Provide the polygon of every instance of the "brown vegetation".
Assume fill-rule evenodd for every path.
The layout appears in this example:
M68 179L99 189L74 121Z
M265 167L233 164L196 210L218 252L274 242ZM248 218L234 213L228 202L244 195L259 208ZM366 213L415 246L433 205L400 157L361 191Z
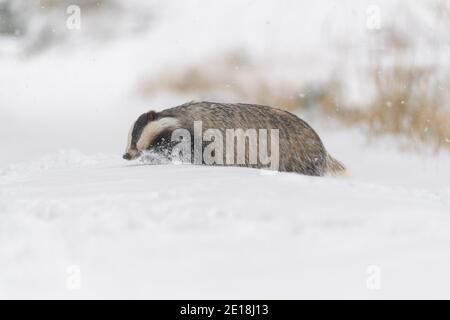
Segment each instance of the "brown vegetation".
M292 111L302 108L318 108L328 116L335 118L347 125L365 126L371 137L388 134L404 136L415 146L422 145L430 145L438 150L442 147L450 149L450 72L447 61L442 61L442 53L448 52L450 43L439 43L429 32L425 32L427 43L417 46L414 36L404 33L404 29L393 24L370 34L366 68L358 71L361 83L372 91L371 98L357 104L349 102L345 89L346 79L335 76L327 83L316 85L286 81L273 81L270 77L270 72L263 63L257 64L242 53L232 53L219 56L183 70L168 71L159 77L142 81L139 86L140 92L146 95L162 91L169 91L203 100L225 97L234 100L280 107ZM437 1L430 8L437 26L444 30L450 29L450 7L443 1ZM436 61L417 61L425 49L436 53ZM412 25L417 25L414 16L405 12L403 17Z
M260 69L253 65L243 56L236 54L230 54L218 59L213 59L204 64L213 67L193 66L183 71L169 72L155 79L148 79L141 82L139 89L142 94L149 95L163 90L187 95L201 99L210 99L217 93L228 96L240 101L276 106L293 111L300 108L313 107L319 108L326 114L341 121L347 125L365 125L370 135L391 134L407 136L411 142L421 141L438 149L442 147L450 148L450 121L448 88L438 81L435 69L416 66L407 67L396 64L390 67L373 66L369 80L375 91L374 98L366 105L345 105L345 98L340 81L333 81L315 90L310 90L288 83L270 83L260 73Z
M296 87L290 83L285 82L281 83L272 83L264 76L261 67L255 65L243 53L232 52L219 57L215 57L198 65L191 66L182 71L178 70L167 71L163 74L157 77L143 80L139 85L139 92L144 95L150 95L162 91L168 91L180 94L187 94L201 100L213 99L215 95L225 95L239 101L244 101L259 104L278 106L288 110L294 110L302 105L302 97L296 93Z

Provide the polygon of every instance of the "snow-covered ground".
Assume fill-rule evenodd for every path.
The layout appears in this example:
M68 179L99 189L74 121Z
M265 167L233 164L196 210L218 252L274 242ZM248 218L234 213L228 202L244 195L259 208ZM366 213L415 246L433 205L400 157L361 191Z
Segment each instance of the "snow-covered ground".
M121 159L131 121L144 111L172 106L198 97L183 97L165 93L145 99L136 95L136 87L142 76L157 75L169 67L187 65L236 47L243 47L253 58L279 62L272 70L275 81L280 77L314 78L336 62L319 43L322 38L307 35L332 32L322 23L332 17L344 24L343 29L327 26L336 32L354 30L356 36L363 32L367 3L351 1L337 10L338 1L321 1L312 4L308 1L265 2L250 2L243 6L234 0L225 6L217 1L154 3L156 21L145 35L97 45L89 44L58 48L29 59L0 56L0 142L2 146L0 161L0 298L250 298L450 298L450 153L402 151L394 138L377 139L369 142L361 130L343 128L314 113L300 114L318 131L330 153L348 166L350 176L317 178L285 173L271 175L254 169L130 163ZM302 74L280 72L283 58L300 57ZM389 1L376 1L384 9Z
M184 165L147 165L125 162L117 155L85 155L75 151L62 151L39 160L11 166L1 173L0 214L0 297L89 298L346 298L413 298L450 297L450 186L449 156L424 157L396 152L384 146L368 146L356 132L335 130L321 133L336 156L347 164L353 175L347 178L315 178L294 174L268 175L254 169L205 167ZM80 290L71 290L70 281L74 264L81 275ZM380 288L371 286L372 272L380 272Z

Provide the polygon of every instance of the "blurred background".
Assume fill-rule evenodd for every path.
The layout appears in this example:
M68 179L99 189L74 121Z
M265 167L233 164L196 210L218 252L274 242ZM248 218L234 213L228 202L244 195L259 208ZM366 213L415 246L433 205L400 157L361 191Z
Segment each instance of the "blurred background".
M166 298L193 299L380 298L450 298L450 184L450 0L116 0L0 0L0 259L0 298ZM292 111L312 125L323 141L329 153L348 167L349 177L310 177L285 173L271 175L259 170L194 166L147 166L122 160L130 125L141 113L175 106L193 100L267 104ZM72 287L73 270L82 271L82 291Z
M100 152L120 154L125 146L128 127L139 114L152 109L159 110L193 100L255 103L276 106L295 112L319 126L357 127L370 141L378 138L395 136L398 146L420 152L448 152L450 145L450 0L409 1L401 0L318 0L314 1L286 0L217 1L179 0L166 1L72 0L0 0L0 142L3 148L0 165L64 148L74 148L89 153Z

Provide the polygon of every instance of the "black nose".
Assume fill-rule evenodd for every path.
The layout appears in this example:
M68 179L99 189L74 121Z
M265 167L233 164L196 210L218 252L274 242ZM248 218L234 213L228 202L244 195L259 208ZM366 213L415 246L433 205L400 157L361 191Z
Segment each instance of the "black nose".
M131 160L132 158L132 157L129 153L125 153L123 156L123 159L127 160Z

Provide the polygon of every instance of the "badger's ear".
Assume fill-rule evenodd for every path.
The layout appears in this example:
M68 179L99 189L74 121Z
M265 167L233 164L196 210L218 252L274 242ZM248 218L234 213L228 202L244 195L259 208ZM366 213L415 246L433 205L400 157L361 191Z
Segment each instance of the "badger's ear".
M148 122L155 120L157 115L155 111L149 111L147 114Z

